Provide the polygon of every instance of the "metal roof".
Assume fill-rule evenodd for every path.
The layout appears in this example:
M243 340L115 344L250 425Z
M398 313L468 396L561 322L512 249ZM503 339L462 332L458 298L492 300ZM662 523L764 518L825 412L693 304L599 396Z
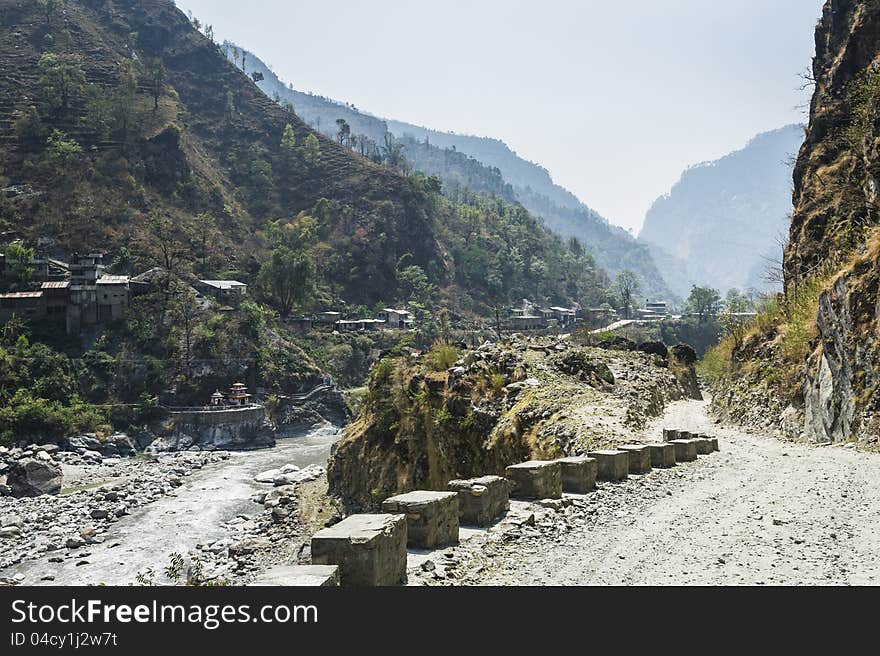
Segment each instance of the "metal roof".
M15 292L0 294L0 298L5 299L14 299L35 298L39 298L43 296L43 291L26 291L24 292Z
M96 284L128 284L130 280L129 276L119 275L104 275L96 280Z
M49 281L41 283L41 289L65 289L70 287L70 281Z
M246 287L246 284L235 280L199 280L200 283L219 289L232 289L236 287Z

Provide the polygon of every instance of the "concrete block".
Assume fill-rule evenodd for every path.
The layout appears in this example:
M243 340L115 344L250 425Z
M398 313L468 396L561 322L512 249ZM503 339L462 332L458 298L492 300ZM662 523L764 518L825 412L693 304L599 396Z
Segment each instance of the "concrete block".
M340 584L344 586L386 586L401 584L406 576L407 553L406 549L407 535L407 522L404 514L356 514L348 517L340 522L317 533L311 539L311 563L318 565L338 565Z
M712 450L716 452L720 451L719 445L718 438L713 436L710 436L709 438L712 445Z
M669 442L674 440L679 439L678 430L674 429L663 429L663 437L664 441Z
M629 468L628 472L631 474L640 474L648 472L652 468L651 458L651 454L646 444L630 444L621 446L620 445L619 450L627 452L629 456Z
M339 568L335 565L283 565L274 567L266 571L249 585L254 586L312 587L331 587L339 585Z
M448 486L449 490L457 493L459 508L459 523L466 525L485 526L491 523L509 508L509 482L504 477L491 475L477 478L449 481Z
M562 487L565 492L582 494L594 490L598 471L598 462L593 458L582 456L558 459L558 461L561 465Z
M696 443L689 439L680 439L670 442L674 445L676 461L679 462L685 462L692 461L697 459L697 450Z
M692 439L696 444L697 451L698 455L706 455L711 454L713 450L711 441L708 437L701 435L696 435Z
M597 460L598 469L597 478L601 481L619 481L627 478L629 470L629 455L626 451L612 450L599 450L589 452L588 456Z
M505 475L513 484L512 494L516 497L538 499L561 499L562 493L561 464L557 461L529 461L506 467Z
M674 466L676 462L675 451L675 446L671 443L654 443L646 445L651 455L651 466L657 468L666 468Z
M382 510L387 513L401 513L406 516L407 526L407 543L409 547L427 549L459 543L459 505L457 492L448 491L425 491L419 490L391 497L385 500L382 505Z

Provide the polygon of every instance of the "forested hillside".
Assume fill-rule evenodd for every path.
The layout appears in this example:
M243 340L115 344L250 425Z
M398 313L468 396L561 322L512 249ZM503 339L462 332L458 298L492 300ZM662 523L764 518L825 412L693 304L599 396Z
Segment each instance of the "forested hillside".
M380 119L350 105L319 96L303 93L284 83L258 56L232 43L225 42L222 49L228 58L249 74L256 74L260 88L282 105L289 105L310 125L331 138L344 139L358 152L379 159L388 148L387 139L392 138L409 144L405 154L413 168L439 177L451 187L467 186L475 193L490 193L520 203L532 213L542 218L549 228L565 239L573 237L583 244L599 266L612 275L626 269L636 272L645 296L671 299L673 295L654 263L647 247L621 228L613 226L566 189L554 183L548 171L541 166L521 158L500 140L438 131L398 121ZM486 171L479 171L471 160L484 164ZM497 170L503 181L493 180Z
M366 304L393 301L405 294L415 266L437 290L460 285L465 296L493 303L540 292L550 300L575 301L571 290L602 287L600 277L585 259L580 267L564 264L571 253L524 212L499 205L458 207L439 196L439 184L424 177L405 176L311 130L297 115L272 101L223 57L222 48L200 32L168 0L72 1L47 19L33 2L2 0L2 34L4 73L0 86L4 117L2 174L8 181L2 219L9 236L53 238L58 249L129 248L131 261L120 265L131 270L147 265L156 246L169 240L187 252L195 235L211 248L195 267L202 276L229 274L255 281L267 256L283 247L312 260L319 297ZM498 286L487 286L485 281L502 278ZM490 269L474 268L477 258Z
M170 0L84 0L44 3L27 0L0 0L0 231L4 253L36 253L66 261L76 252L103 251L111 274L153 273L123 319L95 326L80 335L16 317L0 333L0 441L65 436L77 431L138 426L161 404L202 404L212 391L239 379L268 393L291 393L313 384L323 369L354 385L362 379L375 345L371 339L320 339L295 335L283 320L289 315L333 308L358 317L390 304L407 304L416 318L416 332L406 335L406 344L427 348L438 335L442 321L474 322L526 297L547 303L602 303L608 296L609 280L577 243L565 243L519 205L465 193L457 201L443 196L439 179L408 173L400 160L377 161L309 127L292 111L269 98L229 60L208 29L187 18ZM234 311L208 299L197 299L190 286L194 278L235 279L248 284L248 298ZM26 254L16 278L3 280L3 291L32 291L41 285L31 281Z

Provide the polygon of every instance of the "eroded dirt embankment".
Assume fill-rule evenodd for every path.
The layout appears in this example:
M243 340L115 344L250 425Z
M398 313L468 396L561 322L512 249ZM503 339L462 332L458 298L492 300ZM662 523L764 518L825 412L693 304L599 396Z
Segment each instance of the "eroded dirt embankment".
M488 343L470 351L438 350L410 359L383 360L373 370L363 412L347 429L328 464L329 489L340 497L350 510L373 509L388 496L416 489L445 490L449 480L502 473L508 465L536 458L545 459L586 453L591 448L625 443L652 418L662 413L666 404L694 393L696 385L691 358L684 361L658 343L648 352L638 351L633 343L614 344L615 348L592 348L567 338L528 338L513 336L502 343Z

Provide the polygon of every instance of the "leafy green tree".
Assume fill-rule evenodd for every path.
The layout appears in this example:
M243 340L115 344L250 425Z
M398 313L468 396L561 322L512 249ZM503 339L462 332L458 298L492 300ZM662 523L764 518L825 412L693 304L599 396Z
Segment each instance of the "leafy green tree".
M85 84L85 78L79 57L71 55L61 55L53 53L44 53L38 63L38 83L41 97L50 111L64 115L69 111L71 102L75 98L80 94Z
M397 274L397 279L400 291L400 298L404 301L419 304L426 307L431 305L432 298L436 290L434 285L430 283L428 277L425 272L420 266L414 265L399 268Z
M312 133L310 133L305 140L304 145L304 156L305 160L310 166L314 166L320 161L321 155L320 143L316 136Z
M19 243L12 243L6 250L6 256L16 277L19 282L26 283L30 282L34 273L34 269L31 264L36 254L35 249L31 247L26 247Z
M313 262L306 254L297 252L284 245L273 250L270 257L262 265L258 275L258 284L267 301L276 308L282 316L288 317L295 305L305 305L311 298L315 280L315 270Z
M752 302L747 295L742 293L736 288L730 288L726 294L724 304L726 313L745 313L753 311L754 307Z
M82 148L74 139L68 138L66 134L57 129L52 132L47 141L46 155L48 160L54 165L63 167L68 165L82 153Z
M712 288L693 285L689 296L686 302L688 309L698 315L700 323L705 323L708 318L717 314L718 306L721 299L719 292Z
M634 307L634 299L640 293L641 285L637 275L631 270L626 269L619 272L616 278L614 286L614 292L620 303L620 307L623 311L626 318L631 318Z
M45 144L46 139L48 135L46 126L44 124L35 105L30 105L28 108L21 112L14 122L13 127L20 145L28 148L41 147Z
M296 148L296 137L295 132L291 124L286 124L284 130L280 144L282 149L291 154Z

